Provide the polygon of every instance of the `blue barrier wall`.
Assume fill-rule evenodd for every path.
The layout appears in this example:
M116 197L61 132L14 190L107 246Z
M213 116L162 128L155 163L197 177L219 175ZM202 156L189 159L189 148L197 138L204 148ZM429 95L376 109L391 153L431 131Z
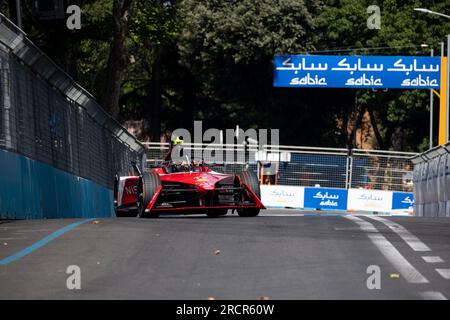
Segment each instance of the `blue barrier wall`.
M112 190L88 180L51 167L51 166L11 152L0 150L0 218L5 219L75 218L108 217L115 216L113 206L113 195Z

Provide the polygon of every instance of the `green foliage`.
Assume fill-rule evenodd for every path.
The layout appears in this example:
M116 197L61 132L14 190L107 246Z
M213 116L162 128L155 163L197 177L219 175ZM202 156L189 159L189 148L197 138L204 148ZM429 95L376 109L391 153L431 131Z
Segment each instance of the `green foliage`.
M369 55L430 55L430 48L434 48L438 53L439 42L444 41L446 35L450 29L450 23L445 19L414 11L418 7L427 8L439 12L448 12L449 4L448 0L435 1L431 4L427 1L406 1L384 0L377 1L381 11L381 29L370 30L365 26L368 15L365 9L374 1L356 0L343 0L332 6L326 6L319 18L319 24L323 33L323 43L327 46L337 47L349 50L343 53ZM429 104L429 90L389 90L389 92L376 92L366 91L362 92L360 102L372 106L377 110L379 129L384 133L383 137L387 146L392 146L391 136L396 128L401 128L403 132L403 149L417 151L428 132ZM427 48L422 48L421 44L428 44Z
M175 16L175 10L173 6L165 7L161 6L158 1L150 0L139 1L138 8L131 19L130 28L130 38L137 44L143 44L158 45L167 44L176 34L178 30L178 22Z
M152 108L153 86L159 80L162 91L162 131L169 131L180 126L188 126L195 119L205 120L205 127L231 128L238 124L244 128L281 128L281 143L326 146L346 146L349 137L344 127L348 121L355 118L355 94L360 107L372 109L383 147L416 151L426 146L428 132L429 102L429 90L392 90L384 91L337 89L285 89L272 87L272 55L279 53L353 54L362 55L429 55L432 47L439 54L439 44L450 30L450 20L414 11L417 6L449 14L450 2L446 0L427 1L363 0L173 0L170 7L163 5L161 0L134 0L129 15L129 31L126 41L128 63L121 90L120 105L121 109L120 120L149 118L148 110ZM112 34L112 0L79 0L82 10L82 29L74 32L67 30L64 21L38 21L29 14L29 8L25 4L24 25L30 37L84 86L100 97L104 87L106 63L108 59ZM368 16L367 7L375 3L381 7L381 30L370 30L366 24ZM159 56L161 71L155 81L155 61Z

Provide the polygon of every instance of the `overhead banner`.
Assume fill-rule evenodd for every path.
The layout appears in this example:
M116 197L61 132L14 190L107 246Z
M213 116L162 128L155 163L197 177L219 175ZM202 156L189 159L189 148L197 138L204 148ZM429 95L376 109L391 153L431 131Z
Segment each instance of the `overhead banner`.
M294 87L339 88L390 88L413 89L440 89L441 57L407 56L335 56L325 55L317 56L295 55L274 55L274 87Z

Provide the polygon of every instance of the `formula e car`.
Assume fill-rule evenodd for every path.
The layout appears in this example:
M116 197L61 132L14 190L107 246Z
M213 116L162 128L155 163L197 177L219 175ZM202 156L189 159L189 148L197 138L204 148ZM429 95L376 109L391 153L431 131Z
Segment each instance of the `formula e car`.
M176 212L185 214L204 213L211 217L215 217L227 214L229 208L243 217L253 217L258 215L261 209L265 209L260 199L260 185L257 177L252 171L245 171L235 174L226 174L213 171L203 163L196 163L192 162L176 164L169 161L164 163L159 167L141 173L138 168L134 166L136 175L116 177L114 187L114 205L118 216L125 215L136 215L140 217L157 217L162 213L172 213Z

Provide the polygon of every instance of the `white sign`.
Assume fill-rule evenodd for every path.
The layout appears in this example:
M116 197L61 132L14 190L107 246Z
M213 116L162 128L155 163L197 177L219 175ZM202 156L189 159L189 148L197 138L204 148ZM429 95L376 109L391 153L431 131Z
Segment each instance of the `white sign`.
M388 191L375 190L357 189L348 189L348 195L347 210L352 211L368 211L387 212L391 212L392 200L392 192Z
M304 208L304 187L290 186L281 186L261 185L261 200L266 207L287 208Z

